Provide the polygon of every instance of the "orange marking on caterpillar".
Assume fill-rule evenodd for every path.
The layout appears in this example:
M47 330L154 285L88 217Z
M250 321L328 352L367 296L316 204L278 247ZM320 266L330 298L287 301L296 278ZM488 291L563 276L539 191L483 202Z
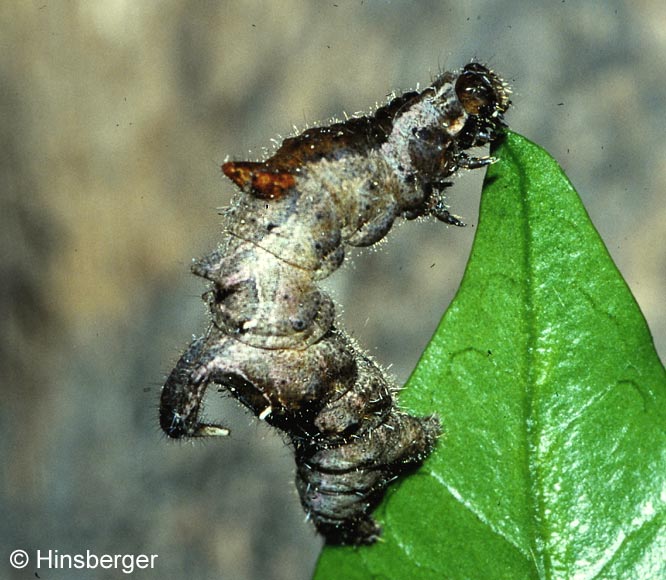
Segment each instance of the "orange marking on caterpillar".
M222 172L243 190L247 191L259 199L278 200L286 196L291 189L295 186L296 180L293 174L287 172L268 169L265 163L259 162L227 162L222 165Z

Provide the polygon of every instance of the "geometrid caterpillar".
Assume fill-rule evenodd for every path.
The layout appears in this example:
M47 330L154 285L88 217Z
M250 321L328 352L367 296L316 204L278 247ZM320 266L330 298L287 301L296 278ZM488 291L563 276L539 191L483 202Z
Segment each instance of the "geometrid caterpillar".
M264 162L227 162L221 170L240 188L223 217L223 241L215 252L194 264L192 272L212 282L206 295L213 321L204 336L193 341L170 375L161 393L160 425L171 438L228 435L228 429L200 421L201 402L210 382L226 389L257 416L286 433L293 447L297 466L296 483L305 512L330 544L371 544L381 532L370 514L393 479L421 462L434 448L441 429L437 417L415 417L400 411L386 375L335 323L333 300L316 285L340 266L346 246L370 246L385 236L397 216L409 219L431 215L449 224L462 225L446 208L442 191L451 184L446 180L460 168L480 168L492 163L492 158L468 156L464 150L493 141L504 127L503 115L509 105L509 88L495 73L475 62L456 72L444 72L424 91L404 93L372 114L325 127L313 128L283 142L274 155Z

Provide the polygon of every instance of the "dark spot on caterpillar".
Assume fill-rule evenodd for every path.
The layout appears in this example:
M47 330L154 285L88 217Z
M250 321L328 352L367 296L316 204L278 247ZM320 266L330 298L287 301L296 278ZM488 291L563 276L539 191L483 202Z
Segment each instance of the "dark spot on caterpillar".
M228 429L201 419L201 405L209 383L231 394L261 419L285 432L294 450L297 471L296 484L304 509L329 544L373 544L382 532L371 513L392 481L418 466L434 449L441 429L437 417L414 417L397 409L396 392L385 372L357 347L344 331L337 327L332 299L316 284L340 266L347 246L369 246L383 238L397 217L432 216L448 224L463 225L448 209L443 194L457 168L482 168L493 161L489 157L470 157L464 150L497 140L505 126L503 116L509 105L509 88L495 73L475 62L457 72L444 72L425 91L404 93L376 111L373 116L357 117L326 127L316 127L284 141L274 155L262 162L233 161L222 164L222 170L239 188L223 218L224 239L220 249L194 263L191 271L213 283L211 290L204 295L211 311L211 324L203 336L193 341L169 376L161 394L160 425L170 438L228 435Z
M226 298L230 296L231 290L227 288L223 288L218 286L216 286L214 290L214 301L218 303L224 302Z

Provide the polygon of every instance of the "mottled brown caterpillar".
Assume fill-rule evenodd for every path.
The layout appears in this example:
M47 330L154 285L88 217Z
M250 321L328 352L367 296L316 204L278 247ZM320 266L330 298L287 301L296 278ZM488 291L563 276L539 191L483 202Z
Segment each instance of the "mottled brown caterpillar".
M228 435L228 429L200 421L201 404L207 386L214 382L230 392L258 417L285 432L294 448L297 467L296 483L305 511L330 544L371 544L381 532L371 513L392 479L421 463L434 447L441 429L437 417L415 417L398 410L395 392L383 371L335 324L333 300L316 285L341 265L346 245L370 246L386 235L396 217L414 218L431 215L449 224L463 225L445 206L442 190L451 184L446 180L460 168L481 168L492 162L492 158L467 156L466 150L495 140L504 126L503 115L509 105L509 88L496 74L475 62L456 72L444 72L426 90L399 95L370 116L358 117L326 127L312 128L286 141L265 162L227 162L221 169L240 188L223 217L224 239L217 250L193 265L194 273L212 282L206 295L213 321L204 336L193 341L170 375L161 393L160 425L173 438Z

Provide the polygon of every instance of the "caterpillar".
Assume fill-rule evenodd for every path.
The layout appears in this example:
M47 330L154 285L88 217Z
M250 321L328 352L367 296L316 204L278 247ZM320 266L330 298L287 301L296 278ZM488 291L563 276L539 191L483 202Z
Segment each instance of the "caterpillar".
M421 463L433 450L441 431L438 416L416 417L400 410L390 378L336 323L333 300L316 284L341 266L347 246L370 246L385 236L397 217L432 216L448 224L465 225L448 210L443 194L458 168L482 168L493 162L493 158L468 156L467 150L494 141L505 127L504 114L510 105L508 85L490 69L474 61L459 71L441 73L429 87L397 96L371 114L308 130L283 142L270 158L260 162L232 161L222 164L222 171L238 188L223 216L223 239L216 251L193 263L192 272L210 282L205 296L212 320L205 334L193 341L171 372L161 392L159 419L163 431L171 438L222 436L230 434L225 427L202 420L202 399L211 382L227 391L260 418L285 433L295 453L297 489L304 509L327 543L360 545L375 543L382 530L371 514L392 480Z

